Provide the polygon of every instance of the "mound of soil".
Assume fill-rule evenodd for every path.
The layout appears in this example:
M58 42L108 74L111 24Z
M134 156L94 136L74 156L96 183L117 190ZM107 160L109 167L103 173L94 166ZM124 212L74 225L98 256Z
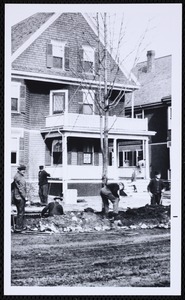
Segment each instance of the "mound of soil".
M139 208L129 209L126 211L120 211L118 216L114 217L111 211L107 219L99 212L94 212L92 208L87 208L82 212L67 212L63 215L44 218L27 218L26 223L28 230L38 232L49 232L53 233L72 232L81 232L102 231L115 229L118 230L122 229L151 228L157 227L162 228L170 228L170 206L161 206L163 205L155 206L148 205Z

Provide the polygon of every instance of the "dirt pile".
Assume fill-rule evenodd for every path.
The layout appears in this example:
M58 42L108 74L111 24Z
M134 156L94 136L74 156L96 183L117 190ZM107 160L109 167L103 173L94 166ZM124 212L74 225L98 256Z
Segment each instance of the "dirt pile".
M113 220L112 216L112 212L109 213L109 217L105 218L101 213L95 212L90 208L82 212L66 212L65 215L43 218L29 218L26 220L26 224L29 231L36 232L58 233L67 232L86 232L99 231L129 229L134 229L143 228L141 229L158 227L159 228L170 228L170 206L154 206L146 205L146 206L125 211L120 211L118 215Z

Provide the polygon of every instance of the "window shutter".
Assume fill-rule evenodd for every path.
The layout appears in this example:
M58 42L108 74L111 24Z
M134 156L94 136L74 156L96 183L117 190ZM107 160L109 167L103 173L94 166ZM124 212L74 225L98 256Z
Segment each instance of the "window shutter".
M47 67L49 68L53 67L53 53L52 44L47 44Z
M83 163L83 152L78 152L77 155L77 165L82 165Z
M82 73L83 67L83 49L79 49L78 51L77 58L77 72L78 72Z
M19 150L24 150L24 138L20 138L19 141L20 141L19 146Z
M95 56L94 61L94 63L95 75L98 75L99 68L99 64L98 51L95 51L94 56Z
M97 166L99 165L99 154L100 153L96 152L94 154L94 165Z
M79 106L79 111L78 112L79 114L83 114L83 92L82 91L78 91Z
M68 165L71 165L71 152L69 152L68 151L67 156Z
M21 85L20 88L20 111L21 113L25 113L26 111L26 87L25 85Z
M48 147L47 146L46 144L45 153L45 164L46 166L50 166L51 164L51 153Z
M64 49L64 53L65 65L65 70L68 71L69 71L69 47L66 46Z
M83 103L79 103L79 114L83 114Z

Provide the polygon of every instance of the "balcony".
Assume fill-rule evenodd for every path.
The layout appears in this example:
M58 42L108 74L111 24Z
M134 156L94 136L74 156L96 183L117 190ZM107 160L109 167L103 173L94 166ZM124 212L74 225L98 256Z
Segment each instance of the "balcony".
M46 117L46 125L45 129L48 128L62 127L63 130L67 130L73 132L91 132L98 133L100 130L100 115L88 115L69 113L65 113L61 115L51 115ZM108 119L108 123L109 133L116 134L116 133L120 134L125 133L146 133L148 129L148 119L135 119L123 117L109 116ZM104 116L103 118L103 126L104 124Z

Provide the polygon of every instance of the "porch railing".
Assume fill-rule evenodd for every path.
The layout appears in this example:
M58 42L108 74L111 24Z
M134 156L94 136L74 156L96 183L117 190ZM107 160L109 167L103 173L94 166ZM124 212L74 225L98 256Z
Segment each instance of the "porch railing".
M47 116L46 119L46 127L63 127L63 130L68 129L72 131L81 130L82 132L91 131L99 132L100 128L100 116L98 115L89 115L69 113L65 114L65 113L61 115L55 115ZM110 131L108 132L120 132L147 131L148 129L148 124L147 119L138 119L122 117L110 116L108 118L108 126ZM104 116L103 118L103 125L104 123Z

